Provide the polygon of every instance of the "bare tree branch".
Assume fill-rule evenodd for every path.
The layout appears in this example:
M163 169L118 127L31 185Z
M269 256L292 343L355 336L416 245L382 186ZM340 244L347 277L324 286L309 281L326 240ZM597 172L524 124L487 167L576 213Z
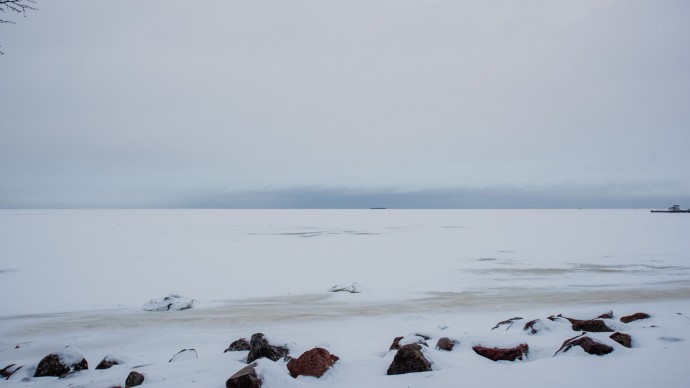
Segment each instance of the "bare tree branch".
M0 12L3 14L20 14L25 17L26 15L26 11L37 10L37 8L33 5L36 4L36 0L0 0ZM7 19L0 18L0 24L15 24L15 22ZM1 50L0 55L4 54Z

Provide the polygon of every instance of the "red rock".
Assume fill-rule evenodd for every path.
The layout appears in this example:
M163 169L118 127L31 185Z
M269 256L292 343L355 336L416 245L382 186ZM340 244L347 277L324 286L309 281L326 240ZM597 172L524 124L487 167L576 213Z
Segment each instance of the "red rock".
M608 327L604 321L599 319L585 320L580 320L566 317L558 316L567 320L572 324L572 329L575 331L598 332L614 332L614 330Z
M628 316L620 317L620 321L627 324L633 321L650 318L650 315L649 315L645 313L639 312Z
M609 337L609 338L628 348L632 348L632 340L630 335L623 333L617 332L613 334Z
M443 337L438 340L436 345L436 349L441 350L448 351L452 351L457 342L457 341L451 339L447 337Z
M479 345L472 348L476 353L486 358L496 361L502 360L509 361L513 361L517 359L522 360L523 356L527 354L529 350L529 346L526 344L521 344L513 348L490 348L484 347Z
M325 349L317 347L302 354L299 358L290 360L287 365L290 375L295 378L301 375L306 376L321 377L335 362L339 360L339 357L331 354Z
M612 319L613 317L613 312L611 311L607 312L609 313L605 313L598 316L597 318L604 319Z

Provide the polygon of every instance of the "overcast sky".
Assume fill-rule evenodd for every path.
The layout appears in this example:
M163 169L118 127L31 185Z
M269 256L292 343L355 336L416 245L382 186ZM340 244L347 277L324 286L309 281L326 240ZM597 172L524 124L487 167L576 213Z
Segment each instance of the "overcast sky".
M21 17L0 13L17 24L0 24L0 134L0 207L630 207L690 206L690 0L473 1L395 0L298 1L185 1L39 0L38 10Z

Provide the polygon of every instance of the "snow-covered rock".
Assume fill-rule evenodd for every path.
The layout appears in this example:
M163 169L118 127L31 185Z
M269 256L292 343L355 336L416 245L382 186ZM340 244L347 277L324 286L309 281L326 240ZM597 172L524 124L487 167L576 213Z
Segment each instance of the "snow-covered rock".
M402 346L410 344L418 344L423 346L428 347L428 345L425 338L421 336L417 335L411 335L407 336L396 337L388 350L399 350Z
M88 369L88 363L82 354L82 352L75 348L70 346L68 346L57 352L52 353L43 358L39 363L33 377L53 376L56 377L63 377L69 373L81 370Z
M475 346L472 348L477 354L494 361L506 361L523 360L523 357L529 352L529 348L528 344L521 344L512 348L506 348L486 347L479 345Z
M228 347L224 352L244 351L248 351L252 348L250 348L249 340L248 342L246 338L241 338L231 343Z
M425 358L420 345L416 344L409 344L401 347L397 352L392 362L387 371L387 375L395 375L411 373L431 371L431 363Z
M145 377L144 375L138 372L134 371L133 371L131 372L130 372L126 379L125 383L125 387L128 388L138 386L144 383Z
M287 365L290 375L295 378L299 376L307 376L320 377L332 366L340 359L338 357L332 354L325 349L317 347L310 350L302 354L299 358L290 360Z
M142 309L148 311L167 311L174 310L176 311L190 309L194 307L198 302L193 299L184 297L180 295L175 294L171 294L170 296L164 298L158 299L152 299L148 302L142 306Z
M262 383L261 379L258 376L255 368L257 364L253 363L244 367L231 376L226 382L226 388L257 388L261 387Z
M347 286L339 285L337 284L330 288L328 292L343 292L356 293L360 293L357 283L352 283L351 285Z
M273 361L276 361L289 355L289 350L283 346L277 346L271 345L265 337L263 333L256 333L252 335L250 342L250 350L246 360L248 364L260 358L267 358Z
M126 356L118 354L111 354L104 357L102 361L97 365L95 369L98 370L108 369L116 365L121 365L129 363L130 358Z

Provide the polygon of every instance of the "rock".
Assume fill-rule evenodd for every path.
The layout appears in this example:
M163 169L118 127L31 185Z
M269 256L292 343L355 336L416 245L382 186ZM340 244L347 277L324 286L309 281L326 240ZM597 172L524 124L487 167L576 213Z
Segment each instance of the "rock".
M95 369L98 370L108 369L112 367L112 366L126 364L126 362L125 357L124 357L117 355L108 355L104 357L104 358L96 367Z
M605 313L598 316L597 318L602 319L612 319L613 317L613 312L611 311L607 312L609 313Z
M418 344L408 344L401 347L397 352L392 362L387 371L387 375L395 375L411 373L431 371L431 364L424 356L421 350L421 346Z
M125 387L128 388L137 386L142 385L145 379L144 375L138 372L134 371L130 372L126 379L125 383Z
M265 337L263 333L254 333L250 340L250 349L247 358L247 363L249 364L260 358L267 358L274 361L287 357L290 351L285 347L271 345Z
M595 332L614 332L614 330L607 326L605 322L599 319L587 320L579 320L570 318L566 318L572 323L572 328L574 331Z
M306 376L321 377L335 362L339 360L339 357L331 354L325 349L317 347L302 354L299 358L290 360L287 365L290 375L295 378L301 375Z
M540 321L539 319L535 319L526 323L523 328L523 331L528 331L528 334L537 334L539 330L539 326Z
M15 364L11 364L0 370L0 377L7 379L18 370L24 366L19 366Z
M250 345L246 338L241 338L231 343L228 347L224 352L245 351L251 350L250 349Z
M197 353L195 349L183 349L174 355L169 361L170 362L176 362L183 361L199 359Z
M517 359L522 360L525 355L529 352L529 346L526 344L521 344L517 346L512 348L492 348L484 347L479 345L472 348L477 354L494 361L504 360L505 361L513 361Z
M335 285L329 289L329 292L342 292L357 293L361 292L357 289L357 283L353 283L353 284L349 286Z
M627 324L633 321L650 318L650 315L649 315L645 313L639 312L628 316L620 317L620 321Z
M253 363L244 367L230 377L226 382L226 388L257 388L261 387L262 383L261 379L257 375L255 368L257 363Z
M617 332L608 337L625 347L630 348L632 347L632 340L630 335L623 333Z
M81 370L88 369L88 364L80 351L73 347L68 346L62 350L48 355L41 360L38 365L34 374L34 377L42 377L46 376L63 377L69 373Z
M142 309L148 311L170 311L172 310L177 311L190 309L199 302L193 299L183 297L175 294L171 294L170 296L164 298L158 299L152 299L148 302L142 306Z
M507 325L506 331L512 326L515 321L521 320L524 318L520 317L515 317L507 320L502 321L496 324L491 330L493 330L503 325Z
M428 347L428 345L423 337L416 335L412 336L404 336L396 337L393 342L389 349L390 350L397 350L401 348L401 346L409 344L417 344L422 345Z
M395 337L393 342L389 348L389 350L396 350L400 349L400 342L404 337L402 336L398 336L400 337Z
M600 356L611 353L614 350L611 346L598 342L587 336L586 337L586 332L580 335L567 340L563 343L561 347L554 355L555 357L562 349L565 353L574 346L580 346L586 353Z
M434 347L438 350L448 351L452 351L457 342L456 340L448 338L449 337L443 337L438 340L436 346Z

